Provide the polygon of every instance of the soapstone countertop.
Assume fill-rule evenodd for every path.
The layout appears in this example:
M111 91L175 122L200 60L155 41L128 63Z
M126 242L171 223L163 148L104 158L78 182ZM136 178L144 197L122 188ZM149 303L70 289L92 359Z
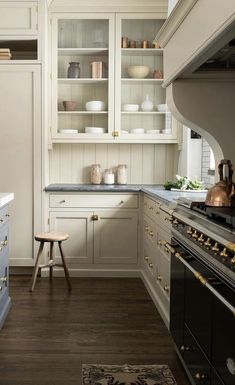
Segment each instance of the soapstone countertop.
M101 192L114 192L118 193L122 192L124 193L133 192L131 193L139 192L143 192L148 194L154 198L159 198L167 204L173 204L177 199L181 197L190 198L192 197L201 199L205 199L207 193L178 192L165 190L163 186L161 185L130 184L124 185L107 185L103 184L99 185L85 184L76 184L64 183L62 184L52 184L48 185L45 189L46 192Z
M12 201L13 199L14 201L14 194L12 193L0 193L0 208L1 208Z

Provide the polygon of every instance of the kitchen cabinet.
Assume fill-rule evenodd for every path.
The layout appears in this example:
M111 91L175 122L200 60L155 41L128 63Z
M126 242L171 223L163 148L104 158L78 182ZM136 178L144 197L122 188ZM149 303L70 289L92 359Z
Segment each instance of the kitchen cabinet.
M170 211L162 201L152 198L144 194L143 201L143 253L142 274L144 282L152 297L166 325L169 326L170 298L170 257L169 252L165 245L171 242L171 216Z
M13 241L10 247L10 264L14 266L34 266L34 232L41 231L42 204L41 199L41 86L40 79L41 73L39 65L23 65L15 64L13 65L0 65L0 108L1 124L0 159L1 169L0 173L1 187L2 191L13 191L15 194L15 199L10 208L10 212L12 217L12 227L11 229Z
M38 26L37 1L0 1L0 35L28 35L37 34Z
M162 86L163 79L153 79L154 69L162 72L163 64L163 50L158 48L121 48L122 37L126 36L138 42L141 47L141 41L145 39L151 43L164 21L164 13L116 13L55 13L51 17L52 38L51 43L51 90L52 110L50 120L52 143L101 142L112 142L178 143L178 127L170 112L158 110L157 105L165 103L165 92ZM123 111L123 104L130 103L141 104L148 94L154 103L153 111L145 111L131 112ZM151 69L148 77L143 79L131 78L127 76L126 69L127 65L146 65ZM87 102L92 100L102 100L105 104L105 109L98 111L87 111L85 106ZM80 69L80 76L72 78L68 77L68 67L71 62L79 63ZM91 66L92 62L101 62L104 70L100 77L92 77ZM98 127L103 129L103 133L86 133L86 127ZM64 101L72 101L76 103L72 110L65 110ZM144 128L144 134L133 134L131 130L135 128Z
M115 268L132 265L137 265L138 247L138 195L132 194L114 194L50 194L49 201L49 227L50 231L63 231L69 234L69 240L65 242L64 248L67 259L68 265L70 269L93 268L97 269L100 266ZM59 250L57 254L59 259Z

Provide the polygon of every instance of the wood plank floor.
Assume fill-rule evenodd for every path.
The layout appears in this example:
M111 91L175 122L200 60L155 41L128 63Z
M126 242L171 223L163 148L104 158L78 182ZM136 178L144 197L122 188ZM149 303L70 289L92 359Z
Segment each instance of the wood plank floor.
M10 279L10 291L13 303L9 316L0 334L0 385L81 385L81 367L83 363L118 364L168 364L172 371L179 385L189 385L188 381L174 350L171 338L147 292L141 280L136 278L72 278L73 289L70 295L67 291L64 278L56 278L51 287L47 278L38 278L34 294L29 293L30 278L26 276L15 276Z

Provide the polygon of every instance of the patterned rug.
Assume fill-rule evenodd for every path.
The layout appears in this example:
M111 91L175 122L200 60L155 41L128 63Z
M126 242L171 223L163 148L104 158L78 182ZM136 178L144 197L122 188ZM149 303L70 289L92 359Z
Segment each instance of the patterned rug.
M83 380L82 385L176 385L174 378L168 366L166 365L134 365L136 366L128 365L119 366L115 365L83 365Z

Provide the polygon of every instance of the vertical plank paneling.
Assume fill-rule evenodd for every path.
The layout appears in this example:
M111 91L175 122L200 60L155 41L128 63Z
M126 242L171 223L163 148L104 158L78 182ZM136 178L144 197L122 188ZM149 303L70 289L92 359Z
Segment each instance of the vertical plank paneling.
M150 145L146 144L144 145L143 146L143 153L142 172L143 176L142 179L142 183L146 184L150 184L153 183L154 177L155 168L154 167L154 145Z
M52 151L50 151L50 155L49 159L50 165L50 183L56 183L60 182L60 145L54 145Z
M119 163L119 144L112 144L108 146L107 156L108 162L108 167L111 168L116 168Z
M83 165L84 149L84 145L82 144L73 144L72 147L71 152L72 150L72 156L71 175L71 182L74 183L83 183Z
M136 144L131 146L131 159L130 178L130 182L134 184L138 183L142 183L143 176L142 173L143 150L143 146L140 144Z
M132 183L130 182L131 178L130 174L131 166L131 145L129 144L122 144L124 145L120 145L119 158L119 164L126 164L127 166L127 179L128 183Z
M90 183L90 171L91 165L95 163L95 144L87 144L85 145L84 146L83 166L83 183Z
M157 145L155 145L155 152L154 169L154 174L155 178L154 179L154 183L159 184L160 184L164 183L166 176L166 147L168 146L159 144Z
M96 163L100 164L102 169L102 170L108 168L108 145L106 144L97 144L95 150L95 157Z
M60 153L60 182L69 183L71 183L71 178L72 160L72 155L71 157L72 151L71 152L72 145L70 144L66 144L62 145L63 146L63 150Z
M174 179L174 145L170 145L166 147L166 179Z

